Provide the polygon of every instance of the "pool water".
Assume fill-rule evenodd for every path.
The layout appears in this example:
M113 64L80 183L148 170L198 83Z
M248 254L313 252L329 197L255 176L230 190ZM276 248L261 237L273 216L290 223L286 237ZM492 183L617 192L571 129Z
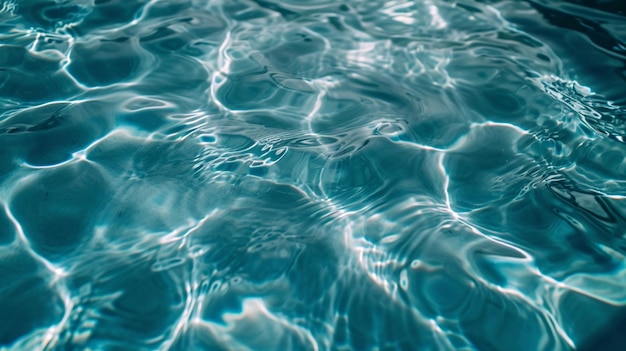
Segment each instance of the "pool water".
M610 350L624 350L626 321L626 7L622 1L562 0L389 0L3 0L0 7L0 350Z

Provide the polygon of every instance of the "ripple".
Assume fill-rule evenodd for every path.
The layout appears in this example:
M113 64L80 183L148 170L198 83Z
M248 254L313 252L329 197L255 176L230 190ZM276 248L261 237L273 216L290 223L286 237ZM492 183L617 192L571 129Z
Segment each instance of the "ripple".
M63 103L46 104L19 111L8 116L0 124L0 142L17 157L21 158L25 163L35 166L48 166L58 164L72 158L72 154L81 150L95 139L105 134L112 125L111 113L104 108L104 104L94 101L73 104Z
M0 90L5 99L10 99L27 104L52 101L70 96L75 96L81 92L80 88L75 85L70 77L60 70L62 57L49 57L34 53L23 47L12 45L2 45L2 54L0 54L0 79L2 83Z
M625 114L622 108L598 95L593 93L587 88L580 85L574 81L564 81L556 77L546 77L538 82L544 90L551 96L568 107L579 116L584 125L598 134L603 135L623 143L625 142L626 132L624 129Z
M60 3L52 1L47 1L35 1L24 3L20 3L16 8L15 14L20 16L24 22L32 24L48 30L66 27L70 27L79 24L91 11L91 9L86 1L75 4L67 3Z
M25 343L24 347L30 347L25 340L33 334L38 334L37 330L46 328L58 322L63 317L63 307L62 298L56 290L54 284L41 273L41 269L28 252L15 248L0 247L0 279L5 282L0 289L0 294L7 297L0 302L0 308L8 313L20 316L19 323L8 323L4 322L0 324L1 335L0 342L4 345L10 345L20 340ZM30 345L35 347L36 343Z
M56 261L89 242L91 228L98 220L97 215L107 201L106 194L110 192L105 179L97 168L91 167L85 164L76 164L48 172L23 182L21 187L17 188L10 202L11 211L18 222L22 223L25 237L37 252L51 260ZM30 204L38 204L33 209Z
M92 41L88 43L78 43L73 47L68 68L70 74L83 84L91 87L98 86L105 86L130 80L134 78L139 67L140 62L144 61L139 54L132 55L138 50L133 48L133 44L126 36L109 40ZM126 55L122 55L125 51Z

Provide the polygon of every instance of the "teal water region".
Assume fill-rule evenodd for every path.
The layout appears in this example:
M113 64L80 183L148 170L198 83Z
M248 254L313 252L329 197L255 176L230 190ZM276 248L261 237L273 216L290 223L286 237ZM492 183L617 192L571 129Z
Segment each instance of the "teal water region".
M622 350L626 342L626 135L626 7L622 1L578 0L343 0L0 0L0 350L388 350Z

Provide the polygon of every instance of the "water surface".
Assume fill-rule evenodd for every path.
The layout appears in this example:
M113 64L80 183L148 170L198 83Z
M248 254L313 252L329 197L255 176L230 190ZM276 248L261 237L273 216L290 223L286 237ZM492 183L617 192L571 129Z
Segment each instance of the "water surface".
M469 0L379 1L215 0L26 0L0 2L0 350L619 350L625 341L626 307L626 7L619 1L547 0L525 1Z

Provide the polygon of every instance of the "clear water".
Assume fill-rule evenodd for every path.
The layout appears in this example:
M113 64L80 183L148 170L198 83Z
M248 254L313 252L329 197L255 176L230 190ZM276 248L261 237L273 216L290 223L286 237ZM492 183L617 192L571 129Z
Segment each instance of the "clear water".
M294 0L25 0L0 3L0 350L622 350L626 325L626 8L622 1L547 0L511 1L483 0L364 1Z

